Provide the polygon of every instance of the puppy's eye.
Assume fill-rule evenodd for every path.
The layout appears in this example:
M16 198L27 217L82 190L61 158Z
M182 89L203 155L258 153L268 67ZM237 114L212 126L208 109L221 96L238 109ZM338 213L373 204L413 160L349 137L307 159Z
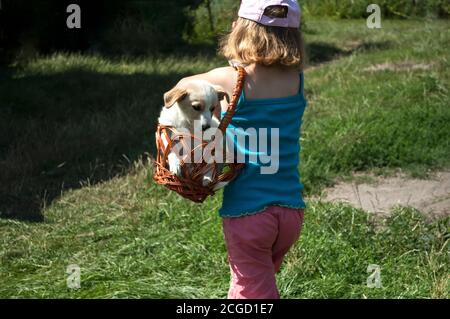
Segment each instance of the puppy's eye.
M199 111L201 111L202 107L200 103L193 103L192 106L194 109L194 110Z

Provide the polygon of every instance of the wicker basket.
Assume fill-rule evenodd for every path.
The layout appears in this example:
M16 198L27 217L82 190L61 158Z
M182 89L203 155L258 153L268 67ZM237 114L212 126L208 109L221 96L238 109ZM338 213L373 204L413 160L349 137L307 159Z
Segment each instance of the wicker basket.
M173 127L161 125L158 125L156 132L156 138L157 156L154 162L154 180L159 184L163 185L184 197L198 203L202 203L209 195L213 195L215 192L214 187L221 182L228 182L235 178L244 164L240 163L233 163L225 164L225 169L223 169L224 165L219 163L207 163L203 158L201 163L190 163L186 165L181 161L181 172L180 176L174 174L169 170L168 157L171 151L172 147L178 143L183 143L186 145L187 141L196 140L198 145L190 151L193 155L197 147L207 148L211 142L202 140L190 134L178 132ZM234 114L236 106L241 94L246 74L245 69L241 66L237 66L238 75L237 82L230 102L227 111L222 119L218 128L225 137L225 132ZM203 184L203 178L207 173L211 174L211 182L205 186Z

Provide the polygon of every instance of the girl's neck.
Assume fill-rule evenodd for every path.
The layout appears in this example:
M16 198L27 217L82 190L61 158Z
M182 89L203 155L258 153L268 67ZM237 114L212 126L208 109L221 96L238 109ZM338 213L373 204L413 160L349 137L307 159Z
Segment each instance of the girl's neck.
M268 74L281 73L291 70L291 68L279 65L270 66L266 66L259 64L254 63L245 67L247 73L252 74L264 75Z

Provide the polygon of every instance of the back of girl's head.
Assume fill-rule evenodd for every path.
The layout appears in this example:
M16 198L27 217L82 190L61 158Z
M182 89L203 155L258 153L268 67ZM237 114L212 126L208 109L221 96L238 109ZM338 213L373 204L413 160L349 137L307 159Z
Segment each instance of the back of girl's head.
M271 21L284 21L288 15L289 7L281 5L274 5L263 8L263 14L258 18L262 21L270 21L266 23L259 23L250 19L239 17L235 23L233 30L221 40L219 52L229 60L236 60L244 64L250 64L255 63L267 66L285 66L300 69L303 67L304 57L304 50L303 41L299 27L279 26L275 26L271 25Z

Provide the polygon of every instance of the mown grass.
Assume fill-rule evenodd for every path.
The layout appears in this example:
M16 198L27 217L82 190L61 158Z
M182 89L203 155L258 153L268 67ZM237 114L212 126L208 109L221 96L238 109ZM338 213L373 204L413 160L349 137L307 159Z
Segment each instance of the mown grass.
M44 218L38 223L7 219L0 219L0 297L136 298L140 297L167 298L226 297L229 277L218 209L221 194L201 205L195 205L152 183L146 152L151 152L153 145L152 126L160 106L161 94L182 76L207 70L223 63L222 59L209 57L163 57L158 60L106 59L102 57L60 54L41 58L8 70L1 84L0 152L0 207L3 217L9 212L21 217L40 212ZM309 21L307 39L313 62L331 62L308 70L305 75L309 106L305 115L301 170L308 194L316 193L339 177L348 176L356 170L384 173L397 169L422 176L431 169L448 168L450 155L448 46L449 34L448 21L384 22L382 30L367 30L364 21ZM302 237L289 255L278 279L282 296L290 298L449 298L449 237L450 221L448 217L429 223L419 212L406 208L397 208L390 219L378 220L366 213L347 206L316 202L309 202ZM429 70L367 72L365 68L384 62L396 63L404 62L432 64ZM66 287L66 267L77 263L81 268L81 290L73 291ZM378 264L381 268L382 288L368 288L366 284L368 264Z
M304 123L302 172L307 189L315 193L324 185L330 185L336 177L359 171L373 170L378 173L385 173L400 168L413 176L424 177L430 169L448 167L450 156L450 120L449 95L450 79L448 54L449 22L414 22L386 21L383 30L367 30L363 24L355 25L355 21L342 21L337 28L335 22L320 21L308 23L312 34L308 38L315 43L325 43L329 46L351 51L350 55L307 73L307 88L310 104ZM429 65L429 70L401 70L367 71L368 67L385 63L395 64L405 63Z
M42 219L40 212L43 206L49 203L65 189L80 187L80 181L98 182L124 172L137 157L154 149L152 132L156 126L156 119L162 104L162 94L172 86L183 76L212 67L218 62L204 58L175 57L134 60L126 59L108 60L98 56L89 56L56 54L49 57L39 58L18 66L11 71L0 85L0 178L3 182L0 186L0 214L31 219Z
M226 296L229 278L220 220L216 213L220 203L220 198L213 199L200 206L187 202L176 195L154 185L149 186L147 166L136 165L136 169L128 175L99 185L68 192L59 200L46 210L46 222L37 224L0 220L2 245L0 274L2 281L0 297L112 298L222 298ZM302 238L289 254L278 278L281 293L286 298L377 298L382 297L405 298L448 298L448 263L449 219L428 224L420 213L409 209L398 209L393 216L381 225L369 215L350 207L313 202L308 208ZM66 267L75 263L81 267L81 289L75 291L67 288ZM382 288L367 288L368 264L375 264L381 267Z

